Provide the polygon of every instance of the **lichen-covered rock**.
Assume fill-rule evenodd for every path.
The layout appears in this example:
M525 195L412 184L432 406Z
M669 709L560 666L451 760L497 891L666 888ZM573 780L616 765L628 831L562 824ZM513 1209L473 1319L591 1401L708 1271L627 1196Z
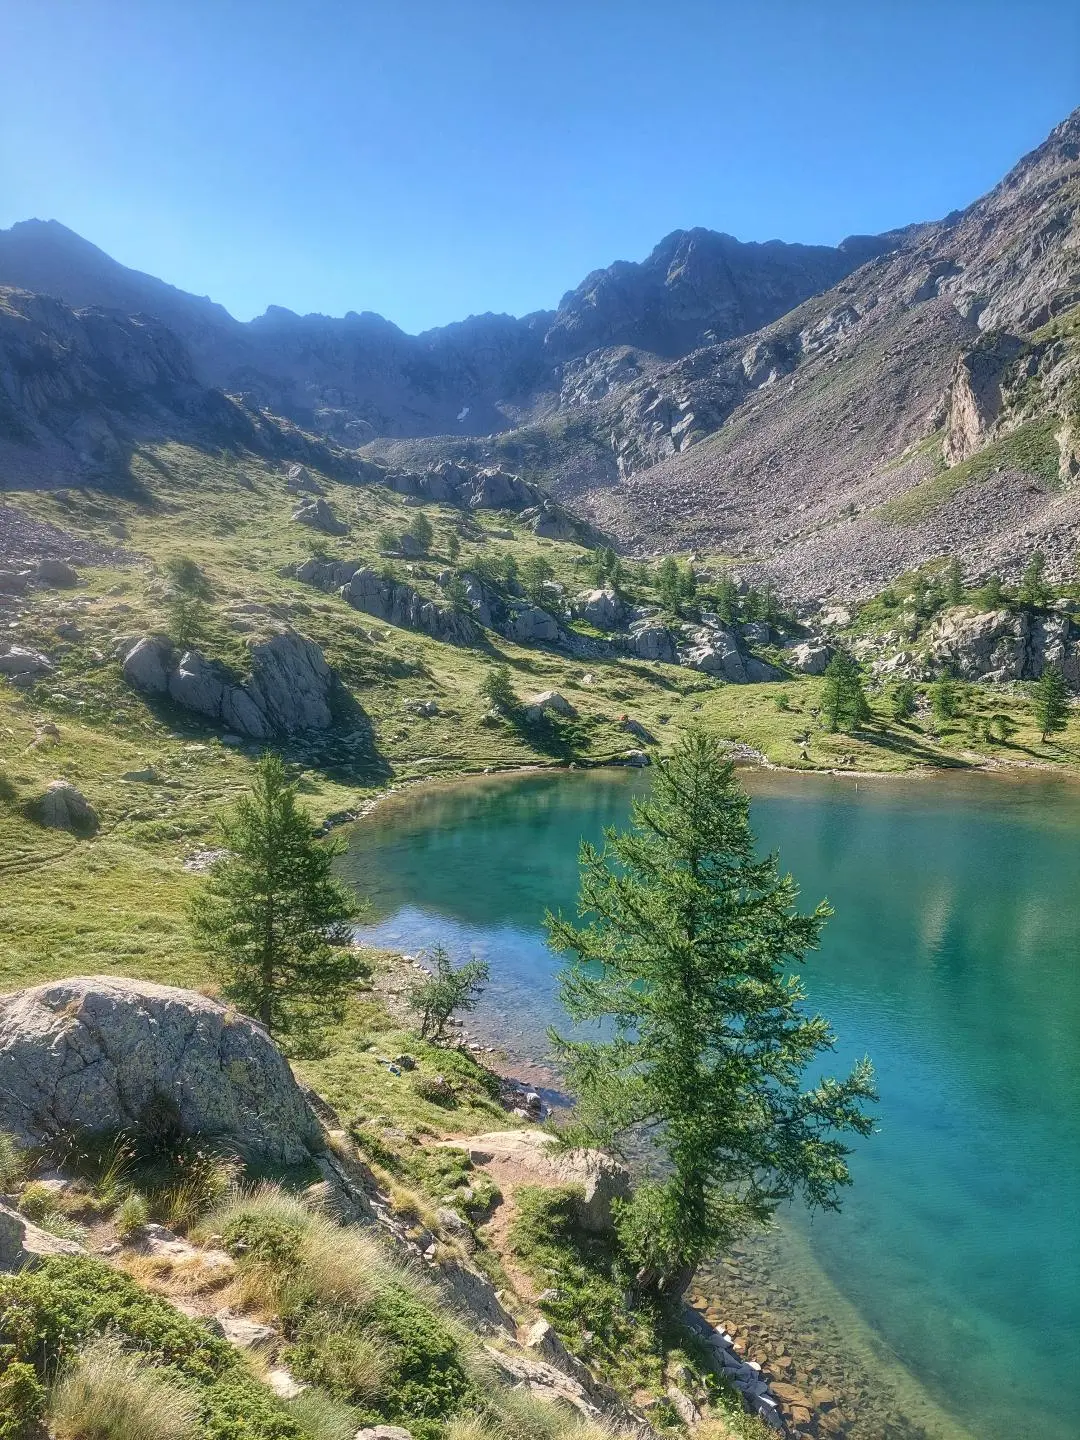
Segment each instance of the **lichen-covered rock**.
M261 1027L218 1002L191 992L141 981L94 975L50 983L0 997L0 1126L29 1144L71 1129L107 1133L137 1126L152 1105L163 1097L174 1105L186 1131L235 1145L245 1156L278 1164L299 1164L322 1147L320 1126L297 1085L288 1064Z
M1037 679L1049 663L1060 666L1070 687L1080 689L1080 658L1075 629L1067 615L1038 615L1023 611L981 611L965 606L950 609L935 622L930 635L929 658L937 668L949 671L964 679L1002 682Z
M577 714L575 707L560 692L553 690L547 690L537 695L529 702L530 706L542 711L548 710L567 718L574 718Z
M798 673L812 675L821 675L832 657L833 650L821 640L811 639L794 646L786 653L786 658L791 668Z
M747 679L745 660L733 636L725 630L717 629L699 633L695 643L688 652L687 662L690 667L711 675L718 676L734 683L745 683Z
M125 680L134 687L148 694L166 694L169 688L169 643L158 637L142 637L125 655L122 662L122 668Z
M625 623L630 613L630 607L611 588L602 588L586 592L578 596L573 607L575 615L600 629L609 630L617 629Z
M629 652L642 659L672 663L678 663L678 654L674 637L668 627L655 623L647 623L639 628L632 630L626 646Z
M67 830L86 835L95 833L99 824L97 813L81 792L69 781L59 779L49 782L44 793L35 804L36 817L40 823L48 828Z

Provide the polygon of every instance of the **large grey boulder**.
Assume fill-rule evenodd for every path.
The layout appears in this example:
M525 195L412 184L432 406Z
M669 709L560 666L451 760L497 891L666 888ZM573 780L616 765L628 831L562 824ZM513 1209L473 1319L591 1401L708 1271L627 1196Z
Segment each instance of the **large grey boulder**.
M1023 611L978 611L968 606L950 608L931 629L929 656L935 667L955 674L962 679L1001 682L1038 679L1048 664L1060 665L1071 688L1080 688L1080 653L1075 626L1065 614L1038 615Z
M696 642L689 650L687 660L689 666L705 673L723 678L734 683L745 683L748 679L745 660L733 636L727 631L719 629L706 632L699 632Z
M620 628L626 621L630 613L630 607L609 587L585 592L578 596L573 605L574 614L599 629L612 630Z
M286 484L290 492L321 496L325 494L325 488L312 474L304 464L294 463L288 467Z
M292 521L306 525L329 535L340 536L348 533L348 526L338 519L329 503L319 495L301 502L294 511L291 517Z
M169 643L160 637L142 637L125 655L122 662L122 669L125 680L135 688L149 694L166 694L169 688Z
M216 1001L188 991L141 981L94 975L55 982L0 996L0 1126L30 1145L70 1129L108 1133L137 1126L152 1105L164 1097L174 1105L186 1131L232 1144L249 1158L277 1164L301 1164L322 1147L321 1129L284 1059L260 1025Z
M631 631L626 647L629 652L642 659L672 663L677 663L678 656L675 638L666 626L651 622Z
M549 643L557 642L561 634L557 620L548 612L536 606L528 606L516 611L508 621L504 631L508 638L520 643L530 643L534 642Z
M79 576L76 570L65 561L54 558L44 558L38 561L35 573L37 580L41 583L54 588L72 588L79 584Z
M70 781L58 779L48 783L44 793L35 804L36 817L40 823L48 828L67 830L86 835L94 833L99 825L97 813L81 792Z
M832 657L832 648L823 641L816 639L811 639L790 648L785 657L791 668L798 673L813 675L819 675L823 673Z
M52 663L44 654L19 646L11 646L4 654L0 654L0 674L15 677L25 676L35 678L41 675L50 673L53 669Z

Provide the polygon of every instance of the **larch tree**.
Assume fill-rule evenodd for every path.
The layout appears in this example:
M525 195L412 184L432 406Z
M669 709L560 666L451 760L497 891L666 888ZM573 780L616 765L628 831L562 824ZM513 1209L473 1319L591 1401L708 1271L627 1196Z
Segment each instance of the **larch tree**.
M271 753L258 761L251 790L219 824L225 855L215 866L191 906L193 929L207 951L226 998L261 1022L275 1039L305 1045L319 1030L339 1019L352 984L366 971L352 944L351 924L365 908L351 890L332 875L332 861L344 845L316 838L310 818L300 806L280 757Z
M776 856L756 857L747 797L716 739L691 731L658 766L650 796L635 801L629 830L608 829L603 849L582 844L579 923L548 915L549 943L569 960L561 978L563 1002L575 1023L606 1022L609 1039L552 1037L578 1105L567 1139L619 1151L644 1143L662 1162L617 1215L618 1234L642 1288L672 1296L682 1292L700 1261L769 1219L782 1202L799 1194L811 1205L834 1209L850 1179L845 1131L867 1136L873 1128L865 1104L876 1098L871 1065L861 1060L845 1079L818 1079L804 1089L803 1073L834 1041L828 1021L804 1010L804 991L792 971L817 944L829 907L799 913L795 881L779 872Z
M1036 721L1041 733L1041 739L1044 744L1052 734L1066 730L1068 721L1068 693L1065 679L1060 666L1050 664L1045 667L1041 676L1032 688L1032 702Z

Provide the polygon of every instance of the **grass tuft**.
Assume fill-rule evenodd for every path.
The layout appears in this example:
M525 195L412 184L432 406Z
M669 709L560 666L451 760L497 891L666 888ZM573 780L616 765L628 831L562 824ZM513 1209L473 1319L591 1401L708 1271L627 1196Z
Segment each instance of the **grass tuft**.
M101 1339L86 1347L62 1375L54 1388L51 1403L51 1424L56 1440L195 1440L198 1404L193 1391L143 1357L124 1352L114 1340Z

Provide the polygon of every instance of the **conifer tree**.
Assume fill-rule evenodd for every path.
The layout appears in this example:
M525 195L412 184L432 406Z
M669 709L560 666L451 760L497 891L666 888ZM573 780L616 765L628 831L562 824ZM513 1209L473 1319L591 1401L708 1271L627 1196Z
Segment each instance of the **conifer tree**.
M893 688L890 697L890 708L893 719L903 721L909 718L914 713L916 706L916 691L913 682L909 679L900 679Z
M847 731L856 728L870 718L871 711L864 689L860 670L854 658L842 651L837 651L829 662L824 673L821 697L821 710L826 730L832 731Z
M408 532L425 553L429 550L434 538L434 529L431 522L422 510L418 510L413 517L409 526Z
M535 604L539 604L546 598L544 587L554 576L554 568L543 555L531 555L525 559L520 568L520 578L527 597Z
M496 665L489 668L481 682L480 695L487 700L493 709L499 710L507 714L512 714L518 707L518 698L513 689L509 667L505 665Z
M1045 578L1045 558L1040 550L1036 550L1032 554L1025 568L1018 593L1021 604L1035 608L1044 608L1049 605L1052 599L1052 591Z
M682 586L679 566L674 557L666 556L659 564L656 574L656 588L661 605L666 612L678 615L682 596Z
M227 851L193 901L191 912L196 937L203 943L220 978L223 994L262 1023L274 1039L301 1041L340 1016L348 991L365 969L351 946L351 923L364 908L353 893L330 873L333 859L345 846L315 839L309 816L300 808L280 757L269 753L258 762L250 795L241 798L233 814L220 820L221 839Z
M1045 743L1051 735L1066 729L1068 717L1068 694L1063 672L1059 666L1050 664L1045 667L1041 676L1032 688L1032 701L1036 722L1041 732L1041 739Z
M730 574L724 573L718 582L716 593L716 610L719 617L725 624L731 624L736 621L738 614L739 597L738 588Z
M964 598L963 572L958 559L953 557L949 565L946 575L945 588L949 605L958 605L962 603Z
M606 830L603 850L581 845L580 924L548 916L550 944L569 958L561 979L564 1004L575 1022L608 1021L615 1033L602 1041L552 1037L578 1100L569 1140L620 1150L644 1140L664 1158L664 1172L641 1182L617 1221L621 1243L637 1268L639 1286L678 1295L699 1261L770 1218L782 1202L797 1195L826 1208L838 1208L840 1190L850 1183L843 1132L871 1133L865 1102L875 1098L870 1062L860 1062L844 1080L822 1079L802 1089L802 1073L834 1040L827 1021L804 1011L802 988L790 972L816 944L829 907L799 914L795 881L779 872L776 857L757 858L746 796L716 738L692 731L657 765L651 795L635 802L629 831Z

